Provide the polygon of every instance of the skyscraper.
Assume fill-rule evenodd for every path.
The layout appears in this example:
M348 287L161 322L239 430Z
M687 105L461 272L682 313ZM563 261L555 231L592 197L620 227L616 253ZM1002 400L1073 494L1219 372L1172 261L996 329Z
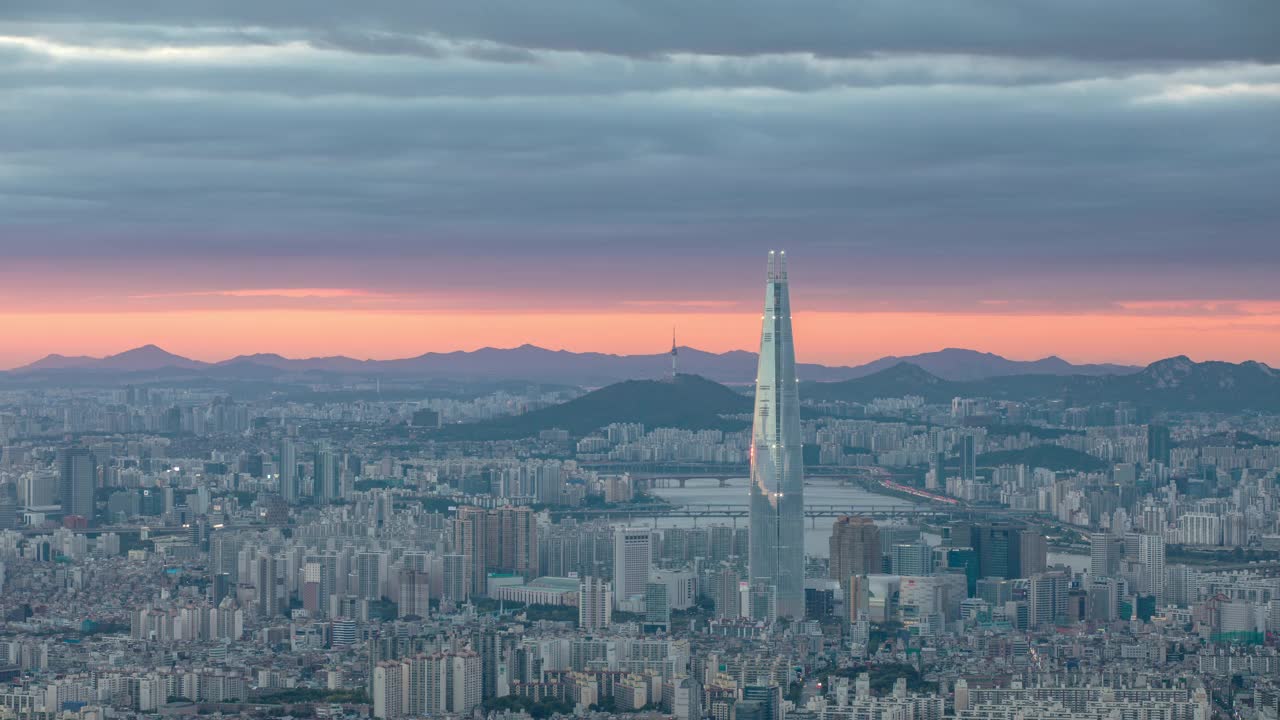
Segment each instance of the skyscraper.
M94 518L94 493L96 482L96 459L90 450L80 448L63 449L59 454L59 498L63 515L77 515L92 523Z
M491 543L488 552L498 570L517 573L529 580L538 576L539 560L538 554L537 525L532 509L526 506L500 508L489 512L490 538L496 537L497 543Z
M286 438L281 440L279 471L279 487L280 495L286 503L292 505L298 502L300 491L297 475L297 460L295 447L290 439Z
M400 588L398 610L400 617L413 616L424 618L429 617L430 586L428 573L408 568L400 570L399 577L399 584Z
M322 445L317 447L313 455L313 488L314 496L321 502L330 503L337 499L341 496L340 476L337 467L337 459L334 453Z
M802 439L799 420L799 403L785 253L771 251L768 262L765 303L756 383L750 467L749 577L752 583L764 583L775 587L778 616L801 618L804 612L803 483Z
M1046 627L1052 625L1060 617L1066 614L1068 592L1070 585L1070 573L1060 570L1033 574L1030 579L1028 592L1030 624L1034 627Z
M1042 531L1033 527L1022 531L1019 536L1019 577L1029 577L1037 573L1043 572L1047 566L1047 541Z
M986 578L993 577L1009 579L1028 577L1032 574L1044 569L1046 561L1046 544L1040 532L1019 524L998 521L977 523L970 527L971 545L978 554L980 577Z
M965 480L971 481L976 480L977 475L976 472L976 441L974 436L970 435L965 435L960 440L958 444L958 453L960 457L961 477Z
M856 575L879 574L882 570L882 556L880 531L871 519L865 517L843 516L833 523L832 535L829 540L830 558L830 575L832 579L838 581L848 598L850 577Z
M1166 567L1166 551L1164 538L1156 534L1143 534L1139 536L1138 558L1140 566L1139 591L1144 594L1154 596L1158 607L1162 607L1165 603Z
M484 509L476 507L463 507L458 509L454 524L454 552L466 557L466 581L467 591L470 596L483 596L487 590L487 560L488 514Z
M1149 424L1147 428L1147 457L1150 462L1157 462L1166 465L1170 464L1170 454L1171 440L1169 427L1161 424Z
M382 552L371 552L359 552L356 557L356 567L357 589L359 596L364 599L377 600L383 596L386 579L387 555Z
M1122 540L1108 533L1092 533L1090 537L1090 574L1096 578L1114 578L1118 576L1120 565L1121 550L1123 546Z
M615 530L614 551L614 579L613 586L615 602L620 603L628 602L633 596L643 596L648 581L652 555L652 532L647 528L634 528L620 527Z

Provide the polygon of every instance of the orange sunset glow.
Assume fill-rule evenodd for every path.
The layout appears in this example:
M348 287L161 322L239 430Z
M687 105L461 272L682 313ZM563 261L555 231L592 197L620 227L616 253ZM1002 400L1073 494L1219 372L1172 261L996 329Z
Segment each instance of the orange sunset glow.
M17 367L52 351L66 355L106 355L151 342L188 357L212 361L254 352L276 352L293 358L341 354L353 357L383 359L488 346L508 347L529 343L549 348L624 354L662 352L675 324L681 344L711 351L748 349L760 315L740 312L543 312L493 311L393 312L389 311L264 309L238 311L5 313L0 318L9 335L0 353L0 363ZM1026 360L1056 353L1074 362L1122 362L1140 364L1184 352L1198 359L1246 360L1280 357L1280 313L1220 316L1200 314L988 314L921 312L795 312L795 324L802 361L853 365L890 354L906 354L963 346Z

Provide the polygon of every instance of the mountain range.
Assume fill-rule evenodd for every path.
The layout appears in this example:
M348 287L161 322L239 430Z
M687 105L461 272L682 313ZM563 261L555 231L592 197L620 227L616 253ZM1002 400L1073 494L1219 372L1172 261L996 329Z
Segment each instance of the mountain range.
M290 374L391 375L476 380L507 379L592 385L627 379L659 379L670 375L670 353L629 355L553 350L527 345L507 349L493 348L443 353L428 353L410 358L387 360L361 360L340 356L293 359L270 353L243 355L212 364L172 354L153 344L105 357L51 355L8 372L15 375L86 373L143 373L192 374L261 379ZM1075 365L1054 356L1032 361L1011 360L995 354L949 347L939 351L901 357L885 357L860 366L830 366L806 363L797 364L797 372L804 380L837 381L870 376L906 361L940 378L952 381L970 381L1002 376L1035 374L1096 376L1133 373L1141 369L1133 366L1102 364ZM718 354L683 346L678 349L679 371L729 383L750 383L755 377L757 354L738 350Z
M923 396L927 402L944 402L958 396L1015 400L1060 399L1074 406L1124 401L1153 409L1238 412L1243 410L1280 411L1280 373L1264 364L1250 361L1237 364L1217 361L1195 362L1183 355L1155 362L1135 373L1104 375L1010 375L963 381L943 379L914 364L902 362L871 375L839 382L811 382L801 384L802 398L823 401L867 402L873 399L909 395Z
M1154 363L1136 373L1104 376L1013 375L969 381L944 380L911 363L901 362L870 375L841 382L808 382L801 385L801 396L804 400L865 402L879 398L921 395L930 403L945 403L958 396L1022 400L1062 400L1070 406L1122 401L1153 410L1197 411L1280 410L1280 373L1260 363L1195 362L1181 356ZM560 404L523 415L442 428L440 439L493 440L532 436L554 426L577 438L612 422L637 422L649 427L716 428L728 430L747 427L746 420L725 418L751 412L750 397L702 377L680 374L674 381L636 380L615 383ZM1020 455L1016 453L991 459L1034 462L1043 466L1091 469L1099 462L1087 455L1055 446L1038 446ZM805 414L823 411L818 408L806 408Z

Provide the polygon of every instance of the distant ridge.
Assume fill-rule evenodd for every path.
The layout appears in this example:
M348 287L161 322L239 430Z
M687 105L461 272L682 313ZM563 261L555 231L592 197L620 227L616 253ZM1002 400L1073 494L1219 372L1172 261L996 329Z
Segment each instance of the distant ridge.
M170 353L152 344L103 358L52 355L9 372L17 374L75 372L109 373L175 370L204 372L224 378L246 373L258 378L277 374L329 373L363 375L425 376L469 380L516 379L594 385L626 379L655 379L667 376L670 366L670 352L630 355L551 350L528 344L513 348L482 348L477 350L424 354L409 358L389 360L361 360L340 356L293 359L272 353L243 355L215 363L201 362ZM1073 374L1096 375L1135 373L1141 368L1119 365L1074 365L1054 356L1032 361L1011 360L994 354L950 347L939 351L904 357L887 357L859 366L847 367L800 363L796 369L803 380L838 381L868 376L903 362L911 363L944 380L963 381L1010 375L1037 374ZM738 350L717 354L690 347L679 347L681 370L723 382L748 383L754 380L757 361L756 353Z
M852 369L861 373L850 377L866 376L904 362L917 366L942 379L960 381L981 379L991 377L1031 374L1067 375L1075 374L1090 375L1127 374L1139 371L1139 367L1114 364L1088 364L1074 365L1056 356L1030 361L1011 360L995 354L959 348L946 348L938 351L903 357L889 356Z
M1111 365L1072 365L1056 357L1024 362L969 350L951 348L906 358L885 358L857 367L800 366L803 400L868 402L876 398L920 395L930 402L946 402L958 396L1016 400L1060 399L1077 406L1122 400L1154 409L1223 411L1254 410L1280 412L1280 372L1260 362L1195 362L1185 356L1170 357L1141 368ZM179 378L261 381L299 379L306 382L326 375L382 376L423 380L527 381L603 387L622 380L649 381L669 376L670 352L647 355L616 355L548 350L530 345L509 349L487 348L469 352L431 353L399 360L357 360L341 356L292 360L276 354L245 355L212 364L177 356L152 344L103 358L52 356L0 375L19 382L122 381L137 382ZM755 376L756 354L744 351L713 353L681 347L681 367L688 376L719 387L718 382L749 384ZM670 391L672 382L655 391L655 397Z
M748 424L744 421L725 419L720 416L750 413L752 405L749 397L708 379L696 375L680 374L671 380L631 380L609 385L564 403L523 414L477 423L446 426L438 435L443 439L488 440L511 439L536 435L542 430L556 428L568 431L572 437L580 437L613 422L643 423L647 428L659 427L740 429Z
M153 344L149 344L102 358L82 356L71 357L54 354L10 372L27 372L41 370L90 370L126 372L166 368L197 369L209 367L209 363L194 360L170 353Z
M1254 410L1280 412L1280 373L1264 364L1250 361L1237 364L1216 361L1194 362L1183 355L1155 362L1138 372L1120 375L1010 375L967 381L955 381L942 379L911 363L900 363L868 376L839 382L801 384L801 398L818 401L868 402L874 399L915 395L924 397L926 402L941 403L958 396L1015 400L1060 399L1077 406L1124 401L1148 408L1170 410L1229 411Z

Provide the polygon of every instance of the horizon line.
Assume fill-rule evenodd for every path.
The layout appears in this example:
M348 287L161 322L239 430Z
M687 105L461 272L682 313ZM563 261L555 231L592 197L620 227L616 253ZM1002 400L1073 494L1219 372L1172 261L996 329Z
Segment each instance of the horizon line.
M357 357L340 353L295 357L272 351L258 351L250 353L240 353L214 360L172 352L158 343L151 342L102 355L47 353L31 361L0 369L0 373L24 369L49 359L76 360L100 362L133 352L152 349L185 361L215 366L260 356L273 356L284 360L297 362L331 360L346 360L362 363L373 363L412 360L432 355L470 354L487 350L508 352L528 348L547 352L580 355L592 354L618 358L650 356L669 356L671 351L667 348L650 352L621 353L596 350L573 350L563 347L555 348L527 342L509 346L490 345L444 350L428 350L412 355L388 357ZM1021 358L973 348L950 345L938 349L906 354L888 353L863 362L835 364L797 359L798 364L815 365L833 369L844 368L856 368L891 358L905 361L914 357L951 351L960 351L992 356L1006 361L1027 363L1057 359L1074 366L1090 366L1107 365L1140 369L1160 361L1180 357L1192 358L1186 353L1157 358L1138 364L1121 361L1074 361L1056 353L1030 358ZM736 348L720 351L705 350L691 345L678 345L679 349L721 356L737 352L757 354L756 350ZM1259 359L1240 362L1256 362L1270 366ZM1216 362L1211 359L1192 362Z

